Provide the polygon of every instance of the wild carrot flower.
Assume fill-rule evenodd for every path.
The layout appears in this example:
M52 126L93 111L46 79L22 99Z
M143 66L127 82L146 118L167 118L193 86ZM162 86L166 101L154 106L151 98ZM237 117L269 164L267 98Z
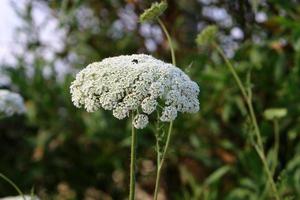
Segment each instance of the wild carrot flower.
M114 118L123 119L128 117L130 112L137 111L140 113L133 119L133 125L137 128L143 129L148 123L148 116L156 110L158 106L162 109L161 121L171 121L175 119L178 112L186 113L196 113L199 109L199 103L198 99L199 89L198 85L194 82L181 70L171 64L166 63L151 56L142 54L135 54L133 55L126 55L108 58L101 61L90 64L76 75L76 79L72 83L70 88L74 105L78 107L83 107L89 112L93 112L102 108L106 110L112 110Z

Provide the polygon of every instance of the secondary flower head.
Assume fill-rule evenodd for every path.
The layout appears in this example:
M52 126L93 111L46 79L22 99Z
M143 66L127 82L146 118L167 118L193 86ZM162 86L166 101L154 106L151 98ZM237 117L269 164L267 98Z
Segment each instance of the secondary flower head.
M146 9L140 16L140 22L150 22L155 20L166 10L168 6L166 2L164 1L162 1L159 3L156 2L152 4L150 8Z
M210 45L215 41L218 30L218 28L217 27L213 25L210 25L208 26L202 30L202 32L197 35L196 42L198 46L205 46Z
M10 92L9 90L1 89L0 90L0 116L6 116L8 117L13 115L14 114L20 114L24 113L26 109L25 108L23 99L18 93Z
M156 110L158 105L162 108L161 121L171 121L176 118L178 112L194 113L199 111L199 103L198 99L199 89L198 85L189 78L183 71L171 64L166 63L151 56L142 54L135 54L133 55L126 55L108 58L105 59L100 62L94 62L78 73L70 88L74 105L78 107L83 107L89 112L93 112L102 108L106 110L112 110L114 116L119 119L127 118L130 112L140 110L141 114L137 115L132 124L137 128L144 128L148 123L148 119L147 115L149 115Z
M287 114L287 109L283 108L272 108L265 110L263 114L264 114L265 119L270 120L272 120L282 118L286 116Z

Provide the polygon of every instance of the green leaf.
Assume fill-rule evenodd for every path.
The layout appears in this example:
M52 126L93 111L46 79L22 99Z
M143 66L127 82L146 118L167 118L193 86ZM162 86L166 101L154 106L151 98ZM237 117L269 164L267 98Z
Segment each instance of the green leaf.
M209 175L205 181L204 185L205 184L206 185L210 185L214 183L218 180L222 178L231 168L228 166L224 166L220 168L215 171L210 175Z

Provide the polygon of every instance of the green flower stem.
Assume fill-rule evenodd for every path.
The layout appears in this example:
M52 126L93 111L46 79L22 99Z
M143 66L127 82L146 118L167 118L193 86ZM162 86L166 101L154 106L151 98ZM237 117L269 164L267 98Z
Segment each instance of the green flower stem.
M20 196L22 196L23 200L26 200L24 195L21 190L20 190L16 184L3 174L1 172L0 174L0 178L1 178L7 182L12 186L13 186L16 191L17 191Z
M154 200L157 200L159 189L159 185L161 174L162 167L165 160L166 155L169 145L172 131L173 125L173 121L171 121L169 125L168 134L167 132L167 137L163 152L162 153L160 158L160 156L159 149L156 150L158 150L157 157L157 170L156 179L154 195ZM157 142L157 148L159 148L158 141Z
M254 131L256 136L257 142L258 145L255 145L255 148L258 154L261 159L266 173L268 178L268 181L273 191L273 194L276 200L280 200L280 197L274 181L273 178L270 168L268 165L265 153L264 154L264 149L261 135L260 131L254 111L253 107L252 102L251 94L248 95L244 86L242 82L234 68L230 61L228 60L223 51L215 42L214 46L218 52L224 60L231 73L232 73L237 84L243 96L246 101L247 107L248 107L251 120L254 126L255 131Z
M248 98L245 87L243 85L239 77L234 68L230 62L225 55L222 49L215 43L214 42L214 46L218 52L224 60L230 71L233 75L235 80L236 81L238 85L240 90L241 90L243 97L247 100Z
M274 176L278 162L279 143L279 126L278 119L275 118L273 121L274 137L274 145L272 161L271 175ZM264 194L268 191L269 187L266 187L264 192L262 193Z
M154 200L156 200L158 196L159 183L160 179L161 164L160 159L161 155L160 157L159 145L159 141L157 137L156 141L157 157L157 162L156 177L155 185L154 196Z
M154 200L157 200L158 196L159 189L159 185L161 174L162 167L165 160L165 157L169 146L172 130L173 125L173 121L171 121L169 125L166 142L163 150L162 154L160 153L158 137L159 133L159 125L158 123L157 126L158 127L157 130L156 146L157 152L157 165L156 180L154 194ZM172 64L175 65L176 65L176 61L175 52L173 45L173 43L169 33L166 27L162 21L158 18L157 20L161 27L167 38L171 53L172 60ZM159 124L159 113L158 115L158 122Z
M279 132L279 124L278 119L275 118L273 121L274 131L274 156L273 163L274 161L273 165L272 174L274 175L276 168L276 167L278 163L278 159L279 145L279 139L280 141Z
M163 22L158 18L157 20L163 30L163 31L165 34L167 38L169 46L171 51L172 63L174 65L176 65L176 62L175 53L172 40L168 31Z
M131 155L130 172L130 187L129 200L134 200L135 198L135 175L136 157L136 141L137 141L135 128L134 127L132 122L131 129ZM132 113L132 121L134 117L134 116Z

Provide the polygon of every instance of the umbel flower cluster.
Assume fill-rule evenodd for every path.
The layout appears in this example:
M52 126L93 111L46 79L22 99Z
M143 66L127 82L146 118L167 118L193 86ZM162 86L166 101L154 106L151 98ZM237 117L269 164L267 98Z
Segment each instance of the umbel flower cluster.
M145 127L148 123L148 116L156 110L158 106L162 109L160 120L165 122L174 120L179 112L196 113L199 109L199 103L198 99L199 89L198 85L194 82L180 69L170 64L166 63L151 56L142 54L135 54L133 55L125 55L103 59L101 62L95 62L90 64L76 75L76 79L72 83L70 88L74 105L78 107L83 107L89 112L94 112L101 108L108 110L112 110L113 116L119 119L127 118L132 110L138 113L133 120L133 124L136 128L141 129Z
M0 116L6 116L8 117L13 115L14 114L21 114L25 112L25 107L23 99L18 93L10 92L9 90L1 89L0 90Z

